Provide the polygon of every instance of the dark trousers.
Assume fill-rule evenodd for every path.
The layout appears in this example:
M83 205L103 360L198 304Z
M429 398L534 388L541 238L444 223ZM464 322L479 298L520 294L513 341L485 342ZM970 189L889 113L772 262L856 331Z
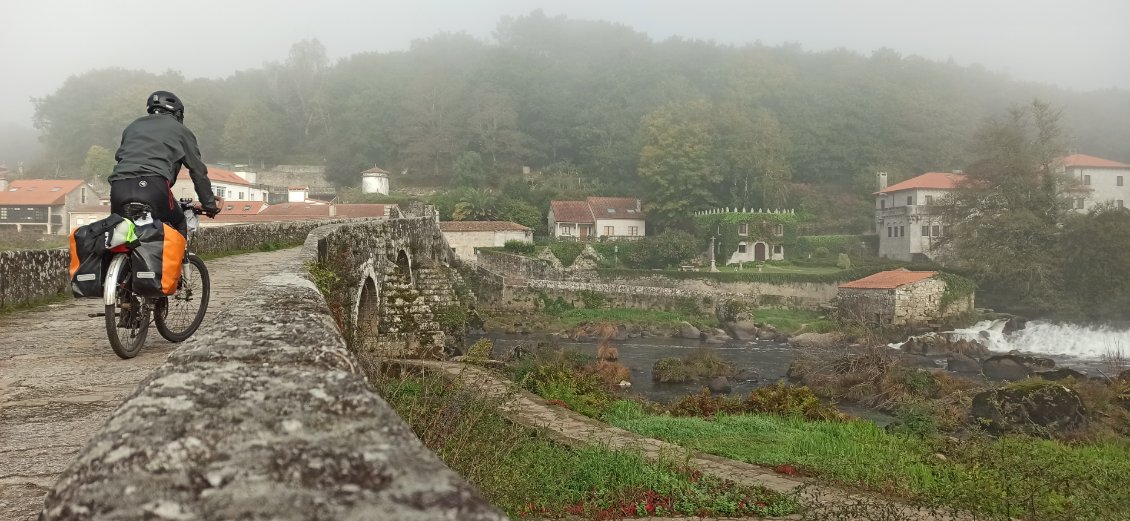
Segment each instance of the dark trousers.
M152 218L168 224L187 236L185 218L172 192L167 180L160 176L146 176L134 178L114 180L110 184L111 212L125 217L125 204L135 202L148 204L153 210Z

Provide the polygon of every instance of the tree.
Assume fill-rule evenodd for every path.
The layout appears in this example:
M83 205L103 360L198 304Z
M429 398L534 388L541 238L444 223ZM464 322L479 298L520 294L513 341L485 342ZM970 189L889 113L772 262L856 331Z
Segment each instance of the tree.
M1115 207L1111 205L1099 205L1084 215L1070 215L1064 228L1059 254L1063 259L1063 279L1067 308L1077 310L1081 316L1091 320L1130 321L1130 254L1130 209Z
M639 175L650 187L648 212L662 225L686 228L691 226L694 211L712 206L715 202L712 191L721 178L712 155L713 144L709 116L712 112L710 105L703 100L686 103L668 104L646 117L643 124L644 144L640 154Z
M112 171L116 163L114 156L108 149L97 145L92 145L88 151L82 168L83 176L92 181L105 181Z
M955 262L969 269L988 299L996 304L1029 311L1042 312L1055 309L1061 273L1061 257L1057 255L1060 227L1069 209L1069 201L1064 194L1070 179L1057 173L1053 164L1054 158L1062 156L1064 148L1058 123L1059 112L1036 100L1030 106L1011 109L1005 118L990 119L976 135L975 161L966 169L967 179L946 206L943 217L947 227L942 244L951 247Z
M456 185L461 187L480 188L486 187L489 183L487 167L484 163L482 156L477 152L464 152L457 157L452 166L453 179Z

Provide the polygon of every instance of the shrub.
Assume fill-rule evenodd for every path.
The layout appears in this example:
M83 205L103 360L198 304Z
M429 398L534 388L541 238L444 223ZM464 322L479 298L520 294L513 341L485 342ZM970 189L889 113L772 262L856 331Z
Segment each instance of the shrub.
M535 246L533 243L521 240L509 240L505 242L503 247L506 251L522 255L533 255L535 250Z
M784 416L796 416L811 420L823 420L842 421L846 417L832 405L824 403L806 386L792 386L782 383L771 385L754 389L747 398L745 406L746 412L766 413Z
M709 389L704 388L699 393L684 396L670 405L669 412L675 416L689 416L707 418L711 418L720 413L733 414L739 414L745 411L745 406L740 398L735 398L712 394Z
M664 383L697 381L722 376L732 376L735 372L733 365L725 361L712 350L704 348L695 350L685 358L664 358L657 361L653 368L653 380Z
M922 437L932 436L938 433L938 423L935 417L935 410L927 404L922 402L910 402L898 406L894 411L897 421L887 427L888 432L906 434Z
M599 309L603 307L607 304L607 299L601 294L597 292L588 290L580 290L578 295L585 309Z
M466 359L471 362L483 362L489 359L493 348L493 342L488 339L484 338L475 342L468 350L466 354Z

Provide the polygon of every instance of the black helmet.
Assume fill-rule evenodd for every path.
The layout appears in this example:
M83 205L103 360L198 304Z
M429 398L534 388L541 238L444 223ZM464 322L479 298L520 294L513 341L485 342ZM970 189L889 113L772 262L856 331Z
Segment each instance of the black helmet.
M166 113L174 115L178 121L183 122L184 106L180 99L173 93L166 91L157 91L148 96L147 102L147 113L151 114L160 113Z

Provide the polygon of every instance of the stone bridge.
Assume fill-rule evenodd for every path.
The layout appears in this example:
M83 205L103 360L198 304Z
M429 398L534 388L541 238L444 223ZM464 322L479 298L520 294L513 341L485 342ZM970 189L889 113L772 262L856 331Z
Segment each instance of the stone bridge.
M216 296L204 325L194 338L178 346L153 341L137 359L118 360L107 347L101 320L84 317L99 302L75 301L0 315L0 519L265 519L500 519L504 517L418 441L409 428L367 384L376 360L385 356L437 358L445 337L436 314L468 297L451 265L455 261L433 218L427 217L304 226L287 233L308 234L301 248L209 260ZM255 250L258 242L276 242L279 231L253 226L201 234L201 247L228 241L225 249ZM46 288L63 275L49 273L55 253L47 253L39 279ZM1 294L32 300L37 292L10 287Z

